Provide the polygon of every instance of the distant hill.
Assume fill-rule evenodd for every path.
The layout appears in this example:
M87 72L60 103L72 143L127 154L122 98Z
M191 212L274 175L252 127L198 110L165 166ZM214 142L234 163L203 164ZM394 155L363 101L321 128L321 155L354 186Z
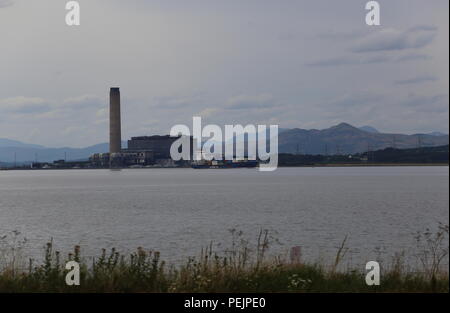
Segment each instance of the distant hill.
M35 161L36 157L39 162L53 162L51 161L62 159L66 156L67 160L83 160L89 158L90 155L96 153L103 153L109 150L109 143L103 143L83 148L71 148L67 147L59 148L47 148L42 146L38 146L25 144L17 144L14 146L0 146L0 163L9 163L14 162L14 154L16 157L16 163L26 163ZM123 142L121 146L126 147L126 142Z
M0 148L5 147L21 147L38 148L46 148L43 146L32 144L23 143L19 141L1 138L0 139Z
M390 147L395 147L400 149L415 148L420 146L425 147L449 145L449 135L439 136L434 136L427 134L406 135L402 134L373 133L365 131L346 123L341 124L322 130L313 129L309 130L301 129L292 129L284 132L279 135L279 152L283 153L320 154L346 154L361 153L370 150L378 150Z
M369 126L361 126L363 127L359 127L359 129L370 133L379 133L379 131L373 127Z
M449 145L449 136L444 134L416 134L412 135L380 133L374 128L365 126L361 129L346 123L340 124L323 130L313 129L280 129L279 136L279 152L295 154L352 154L383 149L393 147L400 149ZM14 162L14 153L18 163L33 162L37 158L39 162L51 162L55 160L64 159L65 153L68 160L83 160L88 158L91 154L107 152L109 148L108 142L83 148L49 148L37 145L22 143L14 140L0 139L0 163ZM236 139L246 141L242 135L236 137ZM126 147L127 142L123 141L122 147Z
M430 132L432 133L428 133L428 135L435 136L448 136L447 134L440 132Z

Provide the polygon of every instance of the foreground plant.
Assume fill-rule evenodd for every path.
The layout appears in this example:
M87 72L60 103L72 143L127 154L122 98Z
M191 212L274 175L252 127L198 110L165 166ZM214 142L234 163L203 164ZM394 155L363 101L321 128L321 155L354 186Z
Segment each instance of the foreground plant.
M13 272L8 266L0 270L0 292L226 292L385 292L448 292L449 288L448 272L442 270L441 266L449 247L445 245L449 227L434 235L425 235L425 244L421 253L425 270L420 272L408 272L402 269L401 258L396 257L393 268L382 270L381 286L368 286L365 282L365 273L355 270L338 271L337 267L345 256L347 238L343 241L336 254L336 258L330 268L320 264L289 263L282 258L268 258L266 253L271 242L275 242L269 231L261 231L256 246L252 247L248 241L242 238L242 233L232 229L233 243L222 255L214 251L212 244L204 249L197 258L188 258L184 264L167 266L157 251L150 251L140 248L128 255L121 254L113 248L108 253L104 248L99 257L87 260L81 256L81 246L75 246L73 251L62 261L61 254L53 249L53 242L49 242L45 248L44 259L39 265L30 260L27 270L19 271L15 264ZM68 286L65 282L67 271L64 266L67 261L77 261L80 265L80 286Z

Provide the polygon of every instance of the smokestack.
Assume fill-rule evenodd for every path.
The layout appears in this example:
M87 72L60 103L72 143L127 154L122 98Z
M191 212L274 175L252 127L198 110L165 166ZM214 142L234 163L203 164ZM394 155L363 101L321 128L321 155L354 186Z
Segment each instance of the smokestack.
M120 92L119 88L111 88L110 91L110 154L117 153L121 152L121 124L120 101Z

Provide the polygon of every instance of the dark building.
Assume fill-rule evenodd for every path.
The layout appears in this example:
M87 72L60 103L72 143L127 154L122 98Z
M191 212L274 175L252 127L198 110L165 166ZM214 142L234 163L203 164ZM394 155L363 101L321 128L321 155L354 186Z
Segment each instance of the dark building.
M121 113L120 90L117 86L110 89L110 149L109 153L101 153L93 154L90 158L90 164L94 167L105 168L109 167L112 168L131 167L162 166L166 167L179 166L186 166L190 165L190 160L186 160L175 162L171 159L170 150L173 143L181 137L179 136L172 137L168 135L162 136L149 136L133 137L128 142L128 149L121 149ZM191 161L193 154L194 142L192 137L190 137Z
M173 143L180 138L180 136L174 137L168 135L164 136L149 136L133 137L128 142L128 149L122 149L121 152L113 153L113 160L110 153L101 153L95 154L90 157L91 164L95 167L106 168L111 166L119 168L122 167L134 167L157 166L171 167L176 166L189 166L191 161L185 160L175 162L171 159L170 150ZM194 142L192 137L190 137L190 150L191 160L193 155Z
M171 159L170 153L170 149L172 145L176 140L181 137L172 137L167 135L165 136L148 136L132 137L131 140L128 140L128 151L152 151L155 159Z

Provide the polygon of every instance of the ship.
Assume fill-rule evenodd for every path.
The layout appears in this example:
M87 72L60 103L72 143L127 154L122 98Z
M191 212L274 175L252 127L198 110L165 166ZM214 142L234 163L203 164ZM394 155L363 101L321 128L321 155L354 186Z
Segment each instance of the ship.
M216 161L218 160L209 161L203 160L192 164L191 167L195 169L222 169L245 168L255 168L259 165L258 161L254 160L222 160Z

